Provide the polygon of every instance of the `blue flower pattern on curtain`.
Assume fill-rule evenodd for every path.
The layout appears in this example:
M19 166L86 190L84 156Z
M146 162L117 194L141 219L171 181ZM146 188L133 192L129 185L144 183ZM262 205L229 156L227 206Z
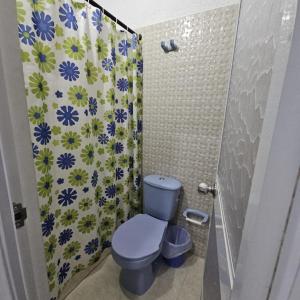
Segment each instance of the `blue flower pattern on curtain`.
M72 277L97 261L106 247L110 247L112 235L117 227L140 210L141 206L142 119L142 60L141 47L136 35L117 31L115 24L98 9L81 3L68 0L61 1L51 0L17 0L18 34L20 43L27 96L28 116L31 128L32 148L37 180L37 190L40 204L41 224L51 297L56 300L64 286Z

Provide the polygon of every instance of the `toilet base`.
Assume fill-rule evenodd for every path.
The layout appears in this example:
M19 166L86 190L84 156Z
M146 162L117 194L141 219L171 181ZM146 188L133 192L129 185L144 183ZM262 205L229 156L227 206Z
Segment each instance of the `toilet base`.
M150 264L142 269L134 270L122 269L120 275L120 282L123 287L127 290L134 294L141 295L145 293L151 286L154 280L154 275L153 268L152 264Z

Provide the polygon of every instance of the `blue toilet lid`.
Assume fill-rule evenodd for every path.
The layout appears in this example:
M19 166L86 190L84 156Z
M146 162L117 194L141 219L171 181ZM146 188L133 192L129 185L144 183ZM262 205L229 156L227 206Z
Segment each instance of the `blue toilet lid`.
M154 218L149 215L145 214L139 214L129 220L121 225L115 232L112 239L112 247L115 252L120 256L124 258L131 259L140 259L148 256L153 254L159 250L162 243L162 241L168 222Z

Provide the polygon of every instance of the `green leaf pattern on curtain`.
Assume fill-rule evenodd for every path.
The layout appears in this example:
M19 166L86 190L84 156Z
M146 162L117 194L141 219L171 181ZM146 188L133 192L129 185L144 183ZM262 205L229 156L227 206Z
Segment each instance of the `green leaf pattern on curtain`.
M18 33L20 42L27 96L28 116L31 128L32 145L41 215L41 227L43 236L49 283L52 299L56 299L65 283L76 274L99 259L103 250L110 246L112 235L117 226L141 210L142 119L142 80L143 64L140 44L135 35L117 31L115 24L98 9L81 3L68 0L17 0Z

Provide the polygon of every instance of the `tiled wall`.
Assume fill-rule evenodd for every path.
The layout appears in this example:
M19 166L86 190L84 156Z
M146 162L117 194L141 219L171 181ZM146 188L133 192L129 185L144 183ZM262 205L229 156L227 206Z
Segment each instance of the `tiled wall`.
M289 47L293 26L296 0L282 0L278 1L268 0L243 0L242 4L231 80L226 118L223 137L218 174L220 189L222 196L229 241L234 265L236 265L244 222L259 143L266 105L272 79L274 75L274 60L278 52L279 45ZM278 59L282 61L282 67L279 72L284 71L284 66L287 62L287 58L279 55Z
M178 222L187 227L191 234L195 245L195 253L203 257L205 254L207 238L207 227L202 228L195 225L187 225L182 216L183 210L188 207L201 209L211 213L213 201L211 195L200 195L196 189L200 182L214 183L215 181L228 87L238 11L238 5L233 5L142 28L140 31L143 35L144 83L144 175L153 174L160 174L177 177L183 184L184 192L178 214ZM165 54L160 46L161 40L175 39L180 51Z
M192 14L217 8L239 3L241 0L190 0L186 1L180 0L153 0L149 1L133 0L128 1L120 0L102 0L98 2L114 15L132 28L137 28L144 27L178 18Z

